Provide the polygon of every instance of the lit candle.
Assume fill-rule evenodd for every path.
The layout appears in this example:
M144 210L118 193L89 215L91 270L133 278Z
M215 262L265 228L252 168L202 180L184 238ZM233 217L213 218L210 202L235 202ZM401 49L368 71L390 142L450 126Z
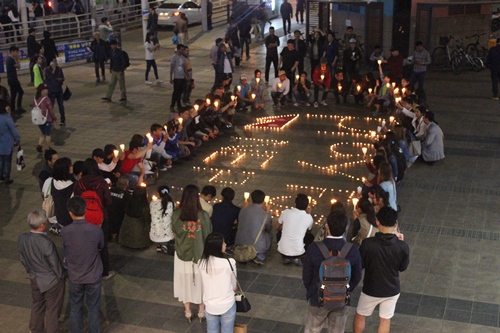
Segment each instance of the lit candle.
M325 77L326 76L322 74L320 75L321 81L323 81Z
M406 88L402 88L401 90L403 95L405 94L406 90Z
M231 96L231 101L234 101L236 98L236 96L232 95Z
M362 148L363 155L366 155L367 152L367 148L365 147Z
M146 183L142 182L140 185L140 187L146 187L147 186Z
M353 205L353 209L356 210L356 207L359 200L358 198L353 198L352 201Z
M298 74L296 74L295 77L296 80L298 81L300 77L300 75Z
M377 60L378 65L381 65L382 64L382 60L380 59Z
M260 78L256 78L256 83L259 84L260 80Z
M399 94L399 89L397 86L394 90L394 94L396 95Z
M211 103L210 99L208 98L207 97L206 101L205 101L207 105L210 105Z
M339 82L338 84L338 91L341 92L342 90L342 86Z
M270 200L270 196L265 196L264 202L267 204L268 204Z
M153 138L150 133L147 133L146 136L147 137L149 142L152 143L153 142Z
M200 105L194 104L194 106L193 106L196 112L198 112L199 106Z
M396 82L392 82L392 87L394 88L396 86Z
M361 86L359 85L357 85L357 88L356 88L359 93L361 89Z
M312 204L312 197L310 196L308 196L308 200L309 204Z
M122 151L123 153L125 149L125 145L124 144L120 144L120 148Z
M369 94L371 94L373 90L374 89L370 88L368 90Z
M217 100L215 101L214 102L214 107L217 108L219 107L219 101Z
M363 187L359 186L357 188L357 193L360 194L362 193L362 188Z
M118 158L119 150L113 150L114 155L115 159L117 156Z
M390 122L391 125L393 123L395 119L394 116L390 116L389 118Z
M177 119L180 125L181 123L181 126L183 122L183 118L180 117L178 118Z
M237 88L238 92L242 91L241 90L241 86L238 85Z
M251 94L251 99L255 99L256 98L256 94L254 93Z
M371 131L371 137L375 137L376 136L376 132L375 131Z
M386 123L386 121L384 120L382 120L381 125L383 127L385 127Z
M331 199L331 204L333 204L337 202L337 200L335 199Z
M278 89L281 89L282 85L282 83L278 83L277 86Z
M158 198L155 194L154 196L153 194L152 199L153 202L158 200Z
M381 126L377 126L377 132L380 133L382 128Z

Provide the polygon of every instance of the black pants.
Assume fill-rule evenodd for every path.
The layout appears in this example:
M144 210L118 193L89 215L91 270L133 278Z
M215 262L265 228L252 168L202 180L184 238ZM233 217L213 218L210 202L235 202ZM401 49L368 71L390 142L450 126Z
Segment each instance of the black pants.
M101 71L101 75L104 81L105 77L105 64L104 60L100 60L102 61L96 61L94 62L95 66L95 74L97 79L99 79L100 78L99 73L99 68Z
M320 86L314 85L314 102L318 102L319 92L319 90ZM322 101L325 101L327 97L328 91L328 89L324 88L323 94L322 97Z
M175 107L176 103L179 110L181 107L181 100L182 94L184 91L186 83L186 79L174 79L173 82L173 88L172 99L170 107Z
M103 266L103 271L102 276L104 277L109 275L109 253L108 248L109 226L109 222L105 218L101 226L104 236L104 245L100 252L102 262Z
M182 95L182 100L184 103L188 103L190 102L190 98L192 90L192 84L191 80L186 80L185 89Z
M283 22L283 27L284 33L286 36L287 32L289 35L291 32L291 19L290 17L286 18L284 17L282 18ZM286 23L288 23L288 31L286 28Z
M278 77L278 58L276 57L266 57L265 72L265 78L266 82L269 81L269 74L271 62L273 64L275 75L274 77Z
M151 67L153 68L156 79L157 80L159 79L157 65L154 59L150 60L146 60L146 66L147 64L145 75L145 80L148 81L149 73L151 69Z
M314 71L316 67L320 64L320 60L319 58L317 59L310 59L311 68L310 70L311 80L313 77Z
M298 70L298 74L301 74L304 70L304 58L300 58L302 59L299 59L299 63L297 68ZM313 72L313 69L311 69L311 72Z
M24 90L23 90L19 81L16 82L9 82L10 92L11 97L10 104L12 110L14 110L16 105L18 110L22 108L22 99L24 94ZM16 102L16 96L17 98L17 105Z
M241 46L242 50L242 58L243 56L243 52L244 50L247 58L250 57L250 53L249 51L250 49L251 37L248 37L244 38L240 37Z
M289 79L290 83L290 87L289 91L287 95L287 97L291 102L293 95L293 89L295 82L295 71L291 71L290 69L286 69L282 68L283 71L284 69L286 73L286 77Z
M297 24L298 22L303 23L304 23L304 9L302 8L303 9L296 10L296 18ZM300 14L300 22L299 20L299 12Z

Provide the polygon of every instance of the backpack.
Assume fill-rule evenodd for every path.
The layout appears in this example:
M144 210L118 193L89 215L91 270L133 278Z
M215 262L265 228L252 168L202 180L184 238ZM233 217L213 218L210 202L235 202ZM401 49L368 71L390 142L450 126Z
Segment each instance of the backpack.
M34 102L35 106L32 108L31 112L31 116L33 125L44 125L47 121L47 115L44 116L42 111L40 107L41 104L46 97L43 97L37 105L36 100L35 98Z
M323 242L315 242L325 259L320 264L318 287L318 296L320 306L330 310L340 309L349 304L350 297L349 288L349 284L351 276L351 264L345 257L349 252L353 244L348 242L347 241L340 251L337 250L337 255L332 255L326 246Z
M85 217L86 221L92 224L100 226L104 220L104 214L102 204L100 199L96 191L99 188L100 184L94 189L87 190L81 181L78 182L80 187L84 192L80 195L86 202L86 206Z
M123 55L124 67L125 69L129 67L130 65L130 59L128 53L122 50Z

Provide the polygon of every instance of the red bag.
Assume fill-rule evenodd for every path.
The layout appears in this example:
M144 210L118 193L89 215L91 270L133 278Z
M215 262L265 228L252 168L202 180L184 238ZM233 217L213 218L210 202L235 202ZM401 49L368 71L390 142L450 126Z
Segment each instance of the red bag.
M92 224L100 226L104 220L104 216L103 207L99 196L96 191L100 185L99 185L94 189L87 190L81 181L78 182L80 187L84 192L80 195L86 202L86 206L85 217L86 221Z

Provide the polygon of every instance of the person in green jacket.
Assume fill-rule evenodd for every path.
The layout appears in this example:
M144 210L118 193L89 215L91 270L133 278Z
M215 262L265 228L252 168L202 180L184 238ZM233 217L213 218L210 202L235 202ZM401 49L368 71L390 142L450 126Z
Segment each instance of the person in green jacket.
M172 218L172 229L175 234L175 245L176 251L174 259L174 296L184 303L186 319L191 322L191 312L190 303L199 304L198 318L201 322L205 316L204 311L204 305L202 301L203 288L200 274L198 268L198 263L203 253L205 240L212 231L212 225L208 214L202 209L198 195L199 191L198 187L194 185L189 185L184 188L179 208L174 210Z
M42 67L43 62L43 58L42 56L38 56L36 60L36 62L33 68L34 76L34 86L37 87L44 82L44 77Z

